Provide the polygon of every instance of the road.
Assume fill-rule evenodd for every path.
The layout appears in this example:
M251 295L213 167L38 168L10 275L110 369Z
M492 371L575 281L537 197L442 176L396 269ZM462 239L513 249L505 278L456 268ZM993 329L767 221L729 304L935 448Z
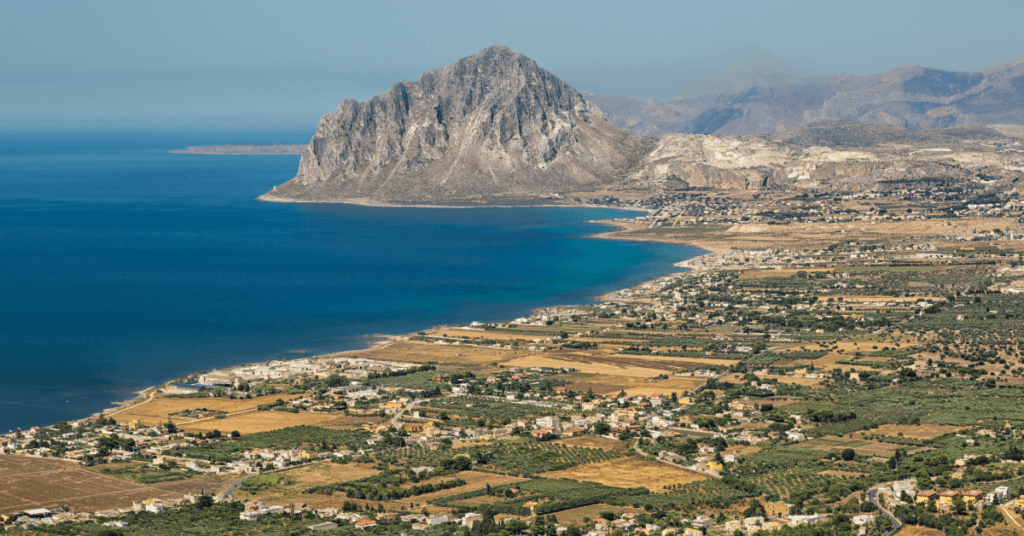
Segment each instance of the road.
M152 401L157 393L158 389L156 388L152 388L149 393L147 399L138 403L128 406L121 407L113 411L107 412L103 414L103 417L109 417L129 410L150 402Z
M391 426L398 430L399 427L398 420L405 412L409 410L414 406L422 401L419 399L414 399L407 405L400 410L391 420Z
M692 397L705 388L708 382L705 383L690 391L687 394ZM713 377L716 380L718 380L725 376L729 374L729 372L724 372Z
M695 473L721 480L722 476L712 472L700 471L663 459L659 458L659 462L673 466L686 471ZM643 451L639 448L639 439L633 447L636 452L642 456L646 457L647 453Z
M229 488L220 494L224 499L229 498L231 494L241 486L245 481L258 475L258 473L250 473L241 479L232 484Z
M877 497L878 493L878 489L868 490L867 494L869 501L878 507L893 523L893 528L886 532L881 536L891 536L901 528L902 524L892 513L881 507Z
M1007 518L1020 528L1024 530L1024 528L1015 518L1011 512L1007 509L1005 505L1001 505L1000 507L1003 512Z

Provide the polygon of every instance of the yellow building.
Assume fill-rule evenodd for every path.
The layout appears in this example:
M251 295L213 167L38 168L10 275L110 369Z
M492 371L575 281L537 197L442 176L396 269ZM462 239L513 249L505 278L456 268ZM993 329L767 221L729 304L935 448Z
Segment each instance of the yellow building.
M792 505L779 501L781 502L769 502L765 504L765 512L770 517L780 517L789 515Z
M946 491L939 494L939 504L946 507L952 507L955 500L959 497L959 493L955 491L949 490L951 491Z
M683 532L683 536L704 536L702 531L692 528L687 527L689 528L685 528Z
M1021 495L1020 497L1014 500L1014 507L1017 508L1024 508L1024 495Z
M719 462L715 461L710 461L705 463L706 471L723 471L723 464Z
M968 506L975 506L981 500L983 496L983 492L979 490L970 490L962 494L962 498Z
M733 401L728 403L728 409L736 411L745 411L754 409L754 403L747 401Z
M925 491L921 491L916 494L915 502L918 504L923 504L935 500L936 492L932 490L927 490Z

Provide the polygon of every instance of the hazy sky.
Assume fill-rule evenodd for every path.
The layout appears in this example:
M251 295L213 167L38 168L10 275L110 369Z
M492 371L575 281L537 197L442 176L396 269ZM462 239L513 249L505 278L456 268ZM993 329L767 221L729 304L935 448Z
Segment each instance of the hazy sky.
M1024 0L851 1L598 1L433 2L171 1L91 2L0 0L0 125L56 124L249 126L314 128L317 119L347 97L365 100L401 80L415 79L424 70L440 67L499 42L527 55L578 89L663 100L717 76L732 66L744 71L762 67L799 75L846 73L866 75L912 63L947 70L976 70L1024 56Z

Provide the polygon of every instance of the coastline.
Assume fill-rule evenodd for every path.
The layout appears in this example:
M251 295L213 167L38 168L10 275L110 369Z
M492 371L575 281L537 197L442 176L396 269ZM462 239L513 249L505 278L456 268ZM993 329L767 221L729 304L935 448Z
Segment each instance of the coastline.
M690 272L700 268L692 262L709 256L714 257L718 251L711 250L703 245L687 244L665 240L651 240L619 235L633 229L624 222L613 220L588 220L589 223L605 225L616 229L610 231L588 235L583 238L610 240L625 240L641 242L661 242L693 247L707 252L675 263L671 266L685 269L681 271L669 271L654 278L642 281L633 286L610 291L591 298L595 303L614 301L614 295L634 287L645 285L662 278ZM452 328L452 325L441 324L402 334L387 334L375 333L361 335L366 339L376 339L359 348L321 354L304 356L310 359L320 359L350 355L373 349L384 348L398 342L407 340L419 331L430 332ZM83 418L108 418L147 401L155 396L158 390L178 378L173 378L159 384L150 386L133 393L137 396L121 401L112 401L109 407ZM561 204L559 205L530 205L530 207L585 208L601 208L613 210L630 210L652 212L646 209L613 208L575 204ZM435 205L426 205L421 208L526 208L522 206L487 206L473 207L459 206L447 207ZM413 205L359 205L363 206L379 206L383 208L417 208ZM534 309L533 311L547 307L561 307L579 304L556 304ZM244 366L253 362L238 364L223 368L228 369ZM210 371L203 370L190 372L185 377ZM272 202L297 202L289 200ZM341 203L357 205L359 203Z
M265 156L300 156L308 145L302 144L282 144L241 144L194 146L188 146L184 149L172 150L168 151L169 154L219 155L242 155Z
M429 204L403 204L372 200L364 198L349 198L337 200L306 200L280 197L272 195L273 190L254 198L258 201L271 203L294 204L315 204L330 205L334 204L382 208L418 208L441 209L500 209L523 208L583 208L628 211L651 213L655 210L643 207L613 207L570 202L562 203L531 203L525 202L521 204L483 204L473 205L469 204L455 205ZM604 220L590 220L594 222L609 223Z

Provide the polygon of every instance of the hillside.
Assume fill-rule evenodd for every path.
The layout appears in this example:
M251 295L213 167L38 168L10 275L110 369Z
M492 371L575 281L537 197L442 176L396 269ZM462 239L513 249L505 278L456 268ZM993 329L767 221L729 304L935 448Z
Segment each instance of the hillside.
M632 136L608 123L597 108L583 99L582 95L528 58L499 44L440 69L426 72L417 81L396 83L388 92L362 103L345 98L334 113L325 114L304 153L296 177L260 198L269 201L384 203L473 203L531 199L556 193L591 189L620 180L651 145L648 140Z
M586 98L600 106L612 123L635 134L650 135L675 132L734 135L768 134L795 127L817 118L831 118L857 122L880 123L910 129L931 129L980 124L1024 124L1024 62L1023 58L975 72L951 72L917 66L908 66L869 76L841 74L815 77L798 77L762 69L752 73L731 70L705 86L679 94L667 102L652 101L645 103L637 99L615 95L585 93Z
M715 127L717 134L668 133L645 137L615 127L606 118L622 123L624 110L635 110L637 103L626 98L611 99L609 116L579 93L528 58L499 44L440 69L426 72L416 82L401 82L367 102L342 101L336 112L325 115L303 153L296 176L259 198L269 202L339 202L382 205L523 205L558 202L604 203L603 199L655 199L681 187L720 190L812 189L858 191L928 176L957 183L982 178L994 189L1004 189L1021 181L1020 125L965 125L916 131L904 125L818 117L767 136L722 135L721 130L753 128L748 112L724 112L703 130ZM920 78L905 78L902 86L939 94L938 80L982 89L990 78L949 79L931 76L930 86ZM714 103L716 91L731 91L761 83L736 73L736 77L692 98ZM764 84L799 86L799 80L773 74L760 76ZM649 129L640 123L626 126L635 131ZM711 110L701 113L706 119L718 112Z

